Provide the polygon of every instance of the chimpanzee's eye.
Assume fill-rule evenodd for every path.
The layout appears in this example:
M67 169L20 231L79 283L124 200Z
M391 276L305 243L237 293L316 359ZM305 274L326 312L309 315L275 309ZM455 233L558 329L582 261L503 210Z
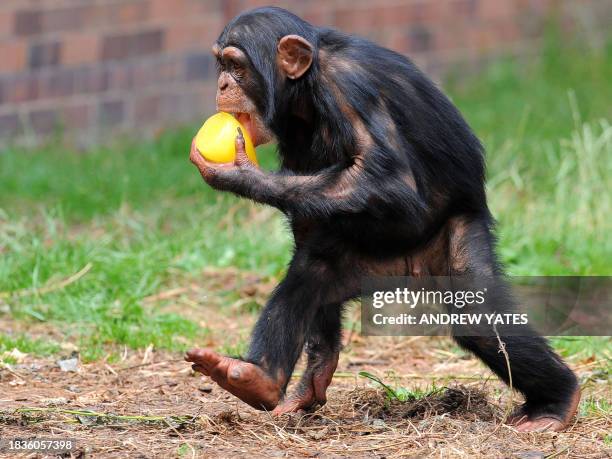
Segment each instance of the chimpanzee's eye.
M234 78L238 80L244 77L245 73L245 69L241 66L234 66L232 70L232 75L233 73Z
M226 61L226 70L230 73L231 73L234 78L238 80L243 77L244 77L245 71L245 70L241 63L238 62L230 59L230 60Z

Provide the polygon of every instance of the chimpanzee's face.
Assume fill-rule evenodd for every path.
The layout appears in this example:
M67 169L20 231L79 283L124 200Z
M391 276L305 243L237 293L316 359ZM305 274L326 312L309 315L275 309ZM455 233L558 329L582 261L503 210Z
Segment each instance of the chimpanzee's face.
M216 99L216 110L232 114L247 130L255 146L266 143L272 140L272 133L265 125L261 115L254 102L247 94L244 88L254 84L254 76L249 64L249 60L243 51L233 46L221 48L216 43L211 49L217 60L219 72Z

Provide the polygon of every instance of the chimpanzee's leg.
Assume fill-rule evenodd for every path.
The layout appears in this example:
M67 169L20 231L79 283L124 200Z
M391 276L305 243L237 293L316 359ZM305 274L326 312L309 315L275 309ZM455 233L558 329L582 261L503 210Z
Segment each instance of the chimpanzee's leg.
M245 361L221 356L209 349L196 349L187 353L186 360L193 362L193 368L209 376L222 387L257 409L273 409L281 398L304 345L305 336L320 306L325 304L340 303L347 299L346 289L352 284L343 282L340 276L347 274L348 269L344 269L320 259L313 259L307 252L297 252L292 261L285 279L280 283L262 312L254 329L248 356Z
M508 354L513 387L524 395L525 403L512 417L511 422L521 431L552 430L560 430L566 427L576 412L580 397L579 385L575 375L549 346L545 339L530 332L530 336L516 336L504 335L503 327L499 327L498 332ZM451 273L492 276L500 273L493 250L493 243L486 220L468 223L462 222L450 237ZM475 354L494 372L508 384L510 379L504 354L500 350L497 336L455 336L459 345ZM498 284L495 289L488 288L486 305L489 312L511 310L513 301L504 284ZM503 282L499 276L494 282Z
M274 410L275 415L309 409L326 404L326 389L330 384L337 366L341 343L341 326L342 304L329 304L321 307L314 318L308 331L306 344L307 366L301 379L293 393L286 397Z

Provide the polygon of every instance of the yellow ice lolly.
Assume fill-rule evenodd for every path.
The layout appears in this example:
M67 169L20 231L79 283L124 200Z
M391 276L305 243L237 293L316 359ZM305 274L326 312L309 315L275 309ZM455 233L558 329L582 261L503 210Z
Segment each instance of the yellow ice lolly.
M252 162L257 164L256 152L253 144L248 132L235 117L228 113L224 112L220 112L207 119L196 135L195 142L197 148L204 158L212 162L221 163L230 163L235 161L236 152L235 145L235 141L238 134L237 127L241 128L245 141L245 150L247 155Z

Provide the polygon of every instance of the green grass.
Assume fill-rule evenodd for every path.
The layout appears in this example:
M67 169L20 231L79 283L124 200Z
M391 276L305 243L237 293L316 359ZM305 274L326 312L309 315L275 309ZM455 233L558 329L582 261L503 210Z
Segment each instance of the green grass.
M91 264L89 272L76 282L47 294L0 298L0 308L16 320L49 323L65 331L66 340L77 343L88 359L100 358L115 344L138 348L150 345L178 351L206 336L207 331L176 311L142 301L178 280L197 280L205 266L232 266L273 276L281 275L290 253L291 240L279 213L208 189L187 159L193 128L164 134L151 142L123 141L83 153L55 143L34 149L6 148L0 155L0 293L53 285ZM531 63L502 60L472 80L446 83L445 88L488 148L489 197L493 213L499 221L500 253L512 275L610 275L611 234L612 107L612 45L596 50L548 44L542 57ZM589 348L601 349L602 343L609 347L609 341L595 338L570 343L570 353ZM276 161L271 147L258 152L265 167L273 167ZM32 353L45 353L38 347L33 345ZM567 349L567 340L557 344Z
M612 113L612 41L601 50L584 49L579 44L563 42L562 37L552 33L547 41L542 54L536 64L521 64L511 60L503 60L491 66L483 77L450 87L451 95L485 144L488 153L489 197L494 214L499 221L500 248L502 256L512 274L521 275L611 274L609 259L612 252L612 242L608 236L612 230L610 185L612 178Z
M609 400L593 397L589 397L580 404L580 416L604 416L606 417L612 415L612 405Z
M400 402L415 401L432 395L442 391L445 387L438 387L434 384L424 389L417 387L411 389L398 385L393 387L386 383L380 378L366 371L361 371L357 374L361 377L368 379L373 382L375 387L380 387L383 391L388 401L396 400Z
M42 356L55 354L60 350L60 346L56 343L41 339L32 339L27 337L22 334L15 336L11 336L0 334L0 363L16 363L15 357L9 354L16 348L19 352L27 354L42 355Z
M592 357L610 359L612 355L612 347L609 338L593 336L576 337L569 336L565 337L555 337L550 340L561 355L565 357L571 357L585 359Z
M186 318L143 304L141 300L162 288L175 275L197 275L206 266L235 266L272 275L281 271L287 259L289 239L281 220L277 218L262 231L256 230L262 224L252 220L253 212L270 212L228 196L215 193L204 185L187 160L188 131L166 134L156 141L141 146L123 145L77 154L55 144L36 151L7 151L0 159L0 293L36 288L62 281L91 262L92 268L82 279L62 289L41 296L33 295L8 301L12 316L17 319L50 322L59 326L70 324L67 339L77 342L89 360L105 356L107 344L126 345L133 348L149 346L178 350L204 337L207 331Z

